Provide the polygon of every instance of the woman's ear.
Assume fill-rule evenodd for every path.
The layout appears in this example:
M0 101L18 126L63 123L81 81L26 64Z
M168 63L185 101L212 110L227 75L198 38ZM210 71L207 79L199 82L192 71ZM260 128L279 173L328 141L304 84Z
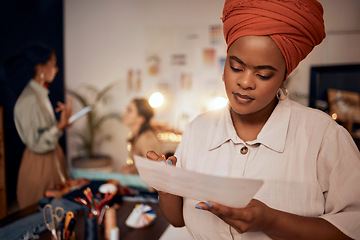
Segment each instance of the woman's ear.
M41 64L38 64L34 66L34 74L33 78L36 79L43 71L42 72L42 68Z
M39 73L40 72L40 68L41 68L40 64L38 64L34 66L35 75Z
M287 80L288 79L284 79L281 84L280 87L280 88L284 88L285 86L285 84Z

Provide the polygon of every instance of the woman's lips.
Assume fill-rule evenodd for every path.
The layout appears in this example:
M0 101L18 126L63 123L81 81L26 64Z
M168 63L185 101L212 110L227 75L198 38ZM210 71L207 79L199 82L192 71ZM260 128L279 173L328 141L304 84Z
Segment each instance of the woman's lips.
M243 103L243 104L252 102L255 99L247 95L243 95L239 93L234 93L233 91L233 94L235 98L239 103Z

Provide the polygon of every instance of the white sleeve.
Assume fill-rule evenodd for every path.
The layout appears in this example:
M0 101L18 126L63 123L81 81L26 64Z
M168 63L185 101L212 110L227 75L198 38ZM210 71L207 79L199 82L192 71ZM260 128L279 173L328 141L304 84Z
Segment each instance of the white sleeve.
M360 189L359 185L360 181L360 154L358 149L349 133L343 127L339 126L334 130L330 131L323 143L319 154L318 163L318 176L319 182L324 194L325 200L325 212L321 217L335 226L345 234L354 239L360 239Z

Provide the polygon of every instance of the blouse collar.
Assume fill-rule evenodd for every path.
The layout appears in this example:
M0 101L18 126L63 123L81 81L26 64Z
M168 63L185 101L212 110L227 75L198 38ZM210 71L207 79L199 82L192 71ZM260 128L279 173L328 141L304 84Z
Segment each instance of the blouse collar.
M278 152L283 152L284 150L291 113L291 100L286 100L284 101L279 101L277 105L267 121L258 135L256 140L245 142L249 145L262 144L271 149ZM213 136L209 148L209 150L215 149L223 144L228 141L231 141L236 144L242 143L245 144L243 140L237 136L232 120L229 107L223 111L225 111L220 118L213 132Z
M29 83L29 84L31 87L32 88L38 93L44 96L47 96L49 94L49 90L37 82L33 79L31 79Z

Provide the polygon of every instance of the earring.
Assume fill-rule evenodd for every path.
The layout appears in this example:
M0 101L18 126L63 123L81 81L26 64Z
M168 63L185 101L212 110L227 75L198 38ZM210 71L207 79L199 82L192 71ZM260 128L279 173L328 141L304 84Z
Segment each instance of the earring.
M287 99L289 95L289 93L286 87L282 87L284 88L279 88L279 90L277 92L276 96L279 101L283 101Z
M43 80L44 78L44 73L40 73L40 79Z

